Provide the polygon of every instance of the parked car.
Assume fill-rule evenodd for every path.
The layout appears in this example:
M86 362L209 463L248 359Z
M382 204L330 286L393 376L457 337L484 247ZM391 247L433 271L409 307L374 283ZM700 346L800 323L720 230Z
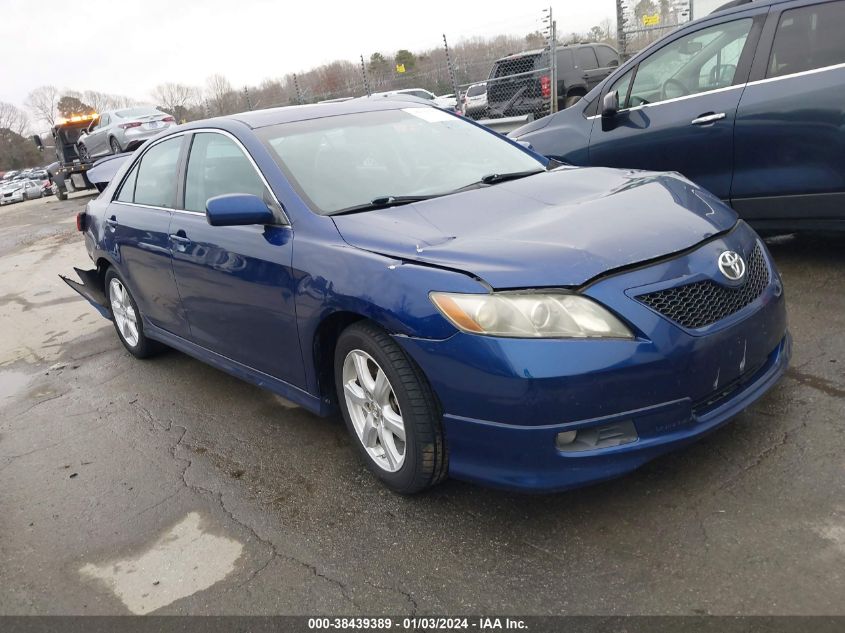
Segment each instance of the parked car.
M10 170L3 175L3 181L11 181L19 172L16 170Z
M548 49L539 49L510 55L494 62L487 83L487 108L492 116L517 116L532 114L537 118L544 116L550 112L551 87L550 63ZM619 54L612 46L596 43L583 43L557 47L556 58L558 109L562 110L575 104L620 64Z
M101 113L88 127L85 134L77 142L78 153L82 162L110 154L116 154L136 149L140 144L164 130L177 124L174 117L151 107L133 107Z
M391 489L411 494L451 476L509 488L542 490L570 488L625 473L666 451L691 442L723 424L766 392L785 371L790 352L782 282L763 241L723 203L677 174L562 167L473 122L414 100L360 99L347 102L255 111L187 124L158 136L126 160L105 189L76 219L95 268L79 272L82 283L66 280L114 322L119 339L131 355L147 358L163 343L275 392L318 414L341 412L363 460Z
M475 119L480 118L484 118L487 110L487 88L485 83L470 85L464 94L462 102L462 112L464 115Z
M427 90L420 88L413 88L409 89L405 89L374 93L370 97L387 97L399 95L404 95L416 97L425 100L430 101L438 107L451 111L457 111L457 99L454 94L438 96Z
M4 186L0 191L0 205L4 205L31 199L40 198L42 195L40 183L27 179L18 180Z
M715 194L757 228L779 230L845 228L845 125L845 16L844 0L761 0L717 11L670 34L627 62L574 108L515 130L510 136L530 143L538 152L575 164L678 171Z

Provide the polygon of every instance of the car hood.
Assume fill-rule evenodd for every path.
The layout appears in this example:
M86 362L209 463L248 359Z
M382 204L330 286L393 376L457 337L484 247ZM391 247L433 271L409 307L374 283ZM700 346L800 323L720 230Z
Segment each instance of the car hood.
M713 195L696 186L678 174L597 168L564 167L537 175L403 206L333 217L342 238L352 246L393 257L454 269L479 277L495 288L577 286L609 271L682 251L716 234L729 230L736 222L736 214Z

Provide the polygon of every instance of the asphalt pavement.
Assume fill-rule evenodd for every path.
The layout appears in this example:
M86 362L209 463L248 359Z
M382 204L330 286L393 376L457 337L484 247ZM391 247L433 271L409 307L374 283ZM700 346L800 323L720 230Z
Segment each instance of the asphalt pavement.
M73 218L89 197L79 194L64 202L49 198L0 208L0 614L681 614L845 614L845 236L785 236L769 241L784 278L794 347L793 364L779 386L734 421L690 448L654 461L628 477L572 492L539 496L513 494L450 481L423 495L407 498L388 492L358 461L341 420L319 418L271 394L174 351L144 362L132 358L120 344L111 326L56 276L90 264Z

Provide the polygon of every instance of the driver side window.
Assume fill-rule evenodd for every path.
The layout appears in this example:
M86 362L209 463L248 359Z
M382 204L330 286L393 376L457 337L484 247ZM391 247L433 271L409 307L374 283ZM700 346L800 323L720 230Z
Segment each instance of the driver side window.
M623 107L633 107L699 93L732 85L739 59L751 29L753 19L745 18L696 31L665 46L640 63L628 103ZM620 98L624 97L620 90Z

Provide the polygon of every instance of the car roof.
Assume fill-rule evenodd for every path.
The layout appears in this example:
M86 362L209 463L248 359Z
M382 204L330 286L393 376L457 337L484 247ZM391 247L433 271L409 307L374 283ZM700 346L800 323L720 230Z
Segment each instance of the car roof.
M288 106L243 112L190 123L179 127L186 129L206 126L211 122L236 121L255 129L283 123L365 112L400 109L415 106L434 107L430 101L404 94L384 96L363 97L341 102Z

